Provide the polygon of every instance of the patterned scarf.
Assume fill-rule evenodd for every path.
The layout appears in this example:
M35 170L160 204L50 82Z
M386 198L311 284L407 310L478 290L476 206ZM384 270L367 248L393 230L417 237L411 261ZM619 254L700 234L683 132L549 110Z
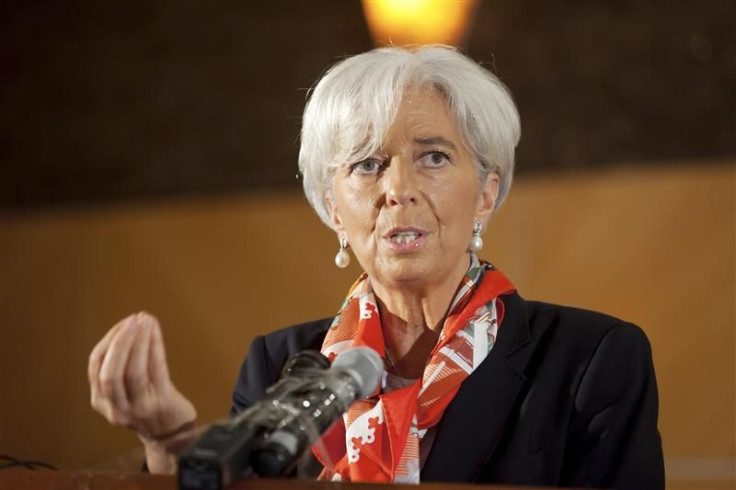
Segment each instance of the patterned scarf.
M493 347L504 310L503 304L498 296L516 290L511 282L489 263L481 262L471 253L471 264L452 302L437 343L431 353L422 378L411 385L388 393L381 393L379 388L371 397L355 402L344 416L342 423L336 423L313 451L325 467L318 479L341 481L374 481L405 483L419 483L420 467L419 443L429 428L437 424L462 383L485 358ZM369 279L364 273L353 286L329 329L321 351L332 360L342 352L354 346L369 346L385 358L385 344L376 301Z

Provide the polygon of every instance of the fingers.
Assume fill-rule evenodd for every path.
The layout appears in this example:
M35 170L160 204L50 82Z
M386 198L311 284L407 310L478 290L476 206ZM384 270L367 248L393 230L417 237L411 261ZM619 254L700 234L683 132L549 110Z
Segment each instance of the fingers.
M127 364L125 367L124 380L127 397L129 402L139 399L143 397L150 384L150 379L148 373L149 354L152 332L152 325L151 316L145 313L137 314L138 332L133 344Z
M169 375L163 339L160 326L155 318L151 317L152 326L151 329L151 335L149 369L149 374L154 385L157 389L162 390L166 389L170 383Z
M98 379L99 371L106 352L113 338L126 323L131 320L132 316L129 316L119 322L111 328L103 338L96 345L93 349L89 357L88 370L88 377L91 385L95 384Z
M129 318L113 338L104 357L99 373L100 392L110 403L116 409L124 412L130 409L125 388L124 375L131 351L140 328L136 315Z
M103 338L93 349L89 358L88 371L88 375L90 386L90 400L92 408L106 416L110 413L110 409L109 402L101 392L100 383L100 373L101 367L108 349L115 337L133 317L127 317L119 322L109 330Z
M140 313L130 316L115 325L93 349L89 359L88 374L91 390L91 406L114 425L122 425L143 434L161 433L171 429L167 427L158 427L163 419L169 419L172 411L176 424L184 415L189 420L197 416L192 407L178 402L181 395L171 386L161 330L157 320L151 314Z

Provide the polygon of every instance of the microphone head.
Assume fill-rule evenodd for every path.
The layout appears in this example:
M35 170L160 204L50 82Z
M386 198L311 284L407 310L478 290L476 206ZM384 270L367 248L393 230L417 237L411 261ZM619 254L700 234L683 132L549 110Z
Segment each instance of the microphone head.
M370 395L378 386L382 376L384 368L383 361L376 351L368 347L361 346L352 348L339 354L333 363L332 368L340 369L345 371L353 377L357 383L360 398L364 398Z

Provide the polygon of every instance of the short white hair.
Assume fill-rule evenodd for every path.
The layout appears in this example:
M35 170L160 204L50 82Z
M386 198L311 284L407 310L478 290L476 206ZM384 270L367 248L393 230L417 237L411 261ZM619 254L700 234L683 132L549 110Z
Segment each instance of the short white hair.
M484 183L490 172L496 172L499 177L499 192L495 206L496 210L508 194L513 177L515 148L520 138L520 122L518 112L508 89L496 76L454 48L446 46L425 46L414 48L389 47L377 49L342 60L330 68L312 90L305 108L302 124L299 166L307 199L319 216L329 227L333 227L324 199L332 194L332 181L336 167L362 160L380 151L383 138L395 117L404 95L409 88L431 87L444 97L454 118L457 129L475 162L480 184Z

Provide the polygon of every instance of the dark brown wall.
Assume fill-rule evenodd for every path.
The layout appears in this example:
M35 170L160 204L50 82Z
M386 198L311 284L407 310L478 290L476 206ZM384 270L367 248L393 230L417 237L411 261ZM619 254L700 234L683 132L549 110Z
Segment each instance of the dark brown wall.
M168 196L178 194L212 194L261 188L295 188L298 123L307 91L326 67L341 56L370 49L371 42L358 1L267 1L197 2L186 0L92 2L88 1L5 1L0 11L0 210L140 196ZM523 135L517 164L521 173L644 161L654 164L680 159L736 156L736 91L735 1L731 0L666 1L544 2L497 0L481 2L466 48L471 56L492 66L513 91L522 113Z

